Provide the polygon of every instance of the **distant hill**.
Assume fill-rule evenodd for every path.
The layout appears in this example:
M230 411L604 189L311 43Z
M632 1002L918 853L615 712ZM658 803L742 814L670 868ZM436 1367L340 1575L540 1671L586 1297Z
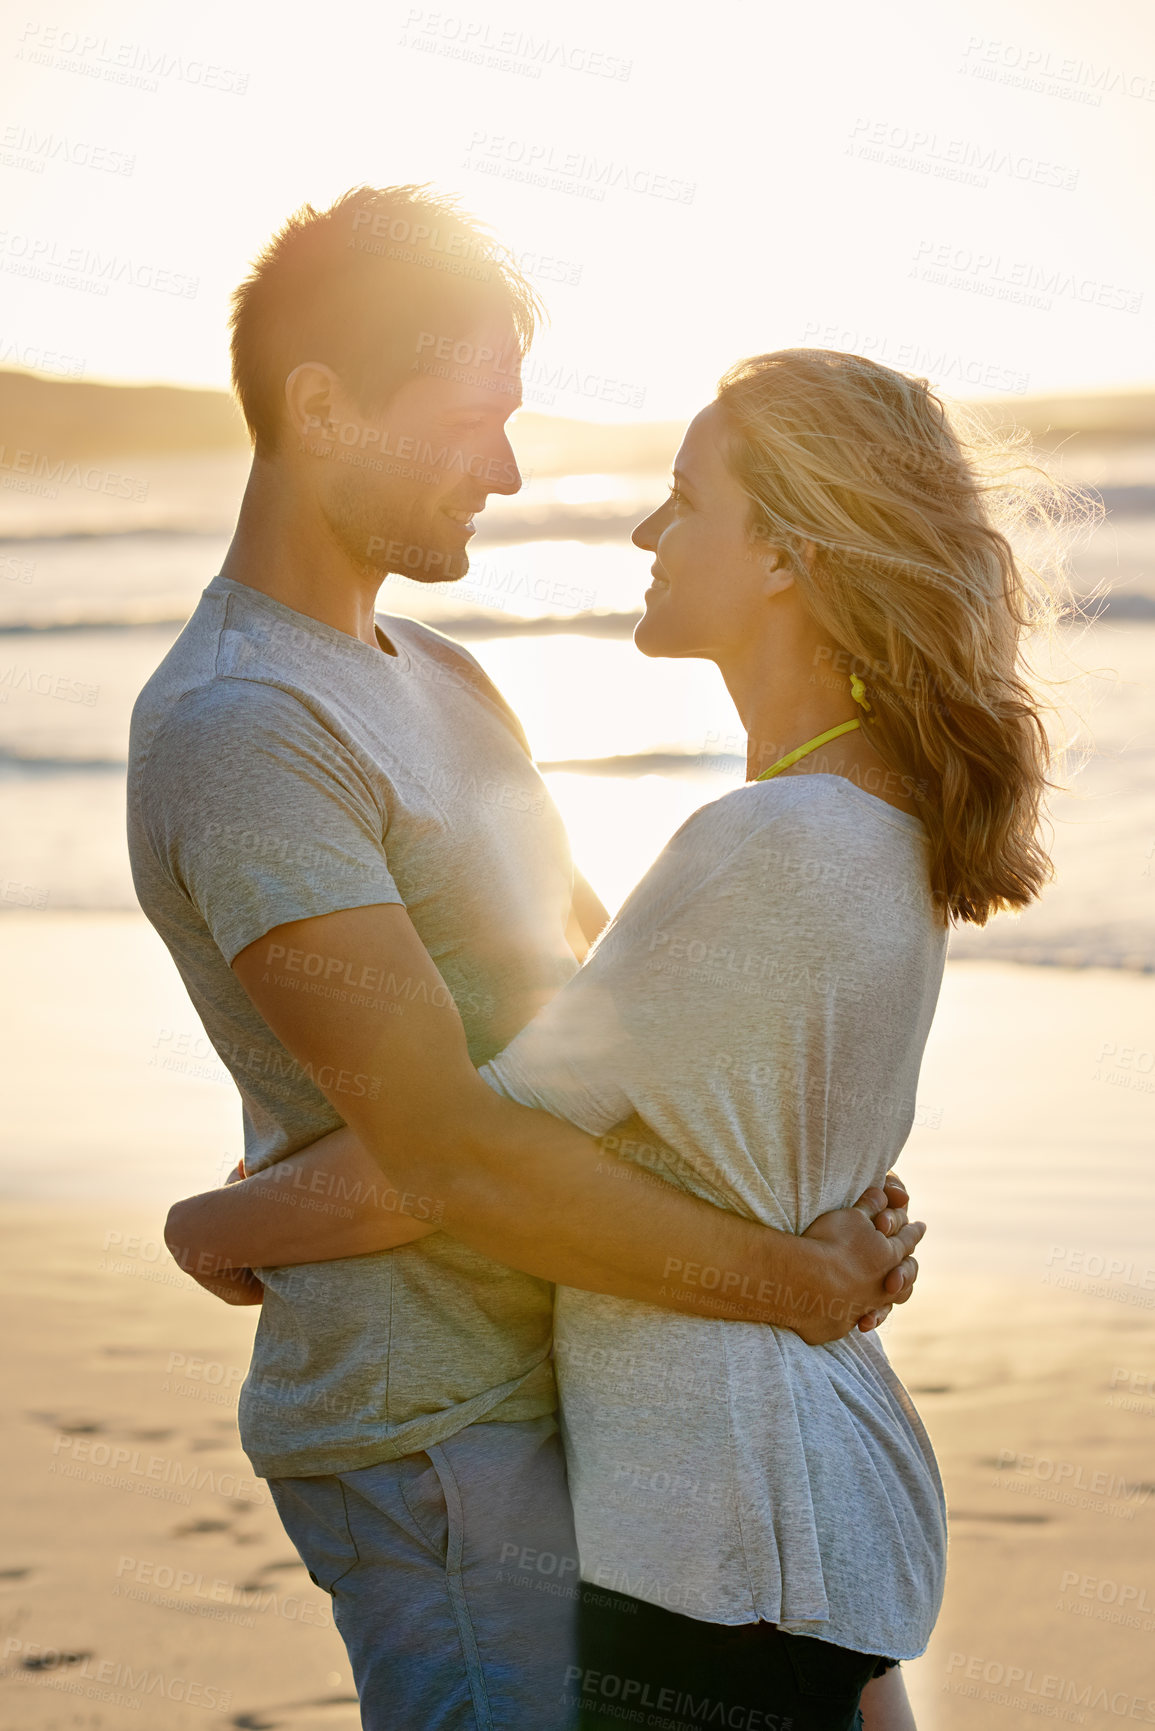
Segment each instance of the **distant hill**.
M51 378L12 370L0 370L0 447L30 449L56 458L135 453L163 454L246 448L248 441L243 419L229 394L222 391L163 386L118 385ZM517 421L519 455L528 469L539 475L602 472L655 472L669 467L685 423L597 423L523 412ZM996 424L1012 421L1024 427L1042 444L1074 436L1125 441L1155 437L1155 391L1027 398L987 399L975 405Z
M93 456L128 452L159 453L242 447L249 443L244 421L230 395L222 391L164 386L116 385L73 380L59 380L19 371L0 370L0 444L63 456Z
M996 425L1013 423L1026 428L1041 445L1074 436L1096 439L1128 441L1155 438L1155 391L1137 390L1089 394L987 399L971 403Z
M0 368L0 445L68 457L132 453L156 454L247 448L249 435L232 395L219 390L62 380ZM668 466L681 438L684 423L601 424L528 413L518 418L519 448L528 468L541 474L662 469Z

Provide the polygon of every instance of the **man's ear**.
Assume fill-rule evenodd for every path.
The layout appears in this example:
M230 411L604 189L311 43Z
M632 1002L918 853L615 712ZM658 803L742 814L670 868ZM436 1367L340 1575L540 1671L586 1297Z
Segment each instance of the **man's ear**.
M307 362L298 365L286 378L284 391L286 418L290 429L303 446L317 446L317 454L327 454L328 447L337 437L335 406L340 393L339 381L331 368L323 363Z

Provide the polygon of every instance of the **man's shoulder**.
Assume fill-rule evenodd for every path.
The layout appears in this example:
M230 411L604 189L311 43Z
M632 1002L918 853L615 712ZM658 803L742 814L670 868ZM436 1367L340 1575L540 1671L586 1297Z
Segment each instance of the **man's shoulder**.
M137 697L130 727L128 797L130 826L147 813L165 810L175 801L209 798L223 783L256 785L277 762L284 762L303 751L310 758L332 745L301 693L274 680L266 669L240 669L223 650L224 625L213 629L195 616Z
M223 611L207 591L177 638L137 695L131 715L129 747L130 778L142 768L150 753L158 734L182 699L214 680Z
M182 749L214 750L213 739L220 745L240 726L254 733L296 715L302 707L300 699L289 690L260 677L250 678L211 666L178 665L161 665L141 691L134 706L130 739L130 768L142 768L164 742L178 742Z

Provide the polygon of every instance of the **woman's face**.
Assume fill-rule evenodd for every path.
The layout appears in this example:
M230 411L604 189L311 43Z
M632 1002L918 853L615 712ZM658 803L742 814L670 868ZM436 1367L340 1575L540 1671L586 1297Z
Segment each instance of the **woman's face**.
M646 610L633 635L639 650L651 657L695 657L724 661L750 643L751 634L764 628L766 594L782 584L783 573L774 584L774 554L754 542L749 531L751 504L723 458L726 425L719 406L711 404L691 421L676 459L670 497L632 533L633 545L655 554L652 583L645 593Z

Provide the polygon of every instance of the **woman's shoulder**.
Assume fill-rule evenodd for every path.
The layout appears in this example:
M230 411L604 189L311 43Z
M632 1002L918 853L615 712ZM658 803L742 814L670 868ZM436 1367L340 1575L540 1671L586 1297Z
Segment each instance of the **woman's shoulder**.
M921 822L838 774L809 774L743 784L697 810L677 832L670 843L688 852L701 848L715 852L767 837L772 831L776 842L789 836L820 835L832 842L843 835L849 844L861 836L864 824L923 840L925 833Z
M593 951L604 950L603 963L645 929L667 926L673 916L690 908L744 906L749 918L771 925L797 910L801 900L811 909L816 899L837 907L841 920L858 918L878 901L921 910L929 898L922 824L839 776L815 775L744 785L699 808L683 823L635 887Z
M709 899L746 898L758 919L772 922L822 904L841 921L879 918L889 924L894 909L933 917L924 827L915 819L838 775L818 774L745 785L698 809L666 848L663 881Z
M636 887L622 911L649 915L675 899L728 896L752 876L760 886L777 859L799 855L828 857L837 852L836 835L839 828L850 834L849 815L834 792L796 786L780 789L765 783L741 785L696 810L676 831Z

